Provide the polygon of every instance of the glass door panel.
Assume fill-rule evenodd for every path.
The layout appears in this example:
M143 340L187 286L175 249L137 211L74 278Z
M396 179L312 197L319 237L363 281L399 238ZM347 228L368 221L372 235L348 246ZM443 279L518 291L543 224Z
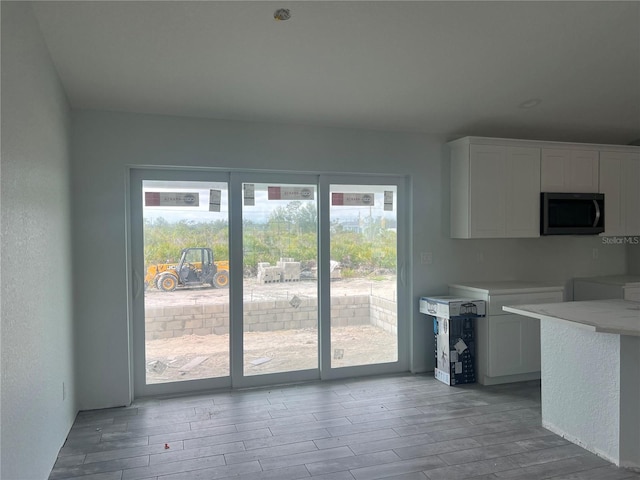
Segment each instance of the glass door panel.
M229 234L228 184L224 182L208 182L153 180L142 180L142 206L144 265L144 341L145 385L225 377L230 376L229 333Z
M177 393L223 387L248 387L285 382L342 378L352 375L406 371L408 365L408 347L407 324L397 319L407 318L408 297L405 285L404 249L407 240L403 229L405 193L403 185L396 177L357 177L357 182L342 184L344 177L233 172L214 172L133 169L131 175L131 250L130 305L135 396Z
M330 310L331 368L398 362L398 327L397 276L398 256L397 219L398 191L396 185L341 185L331 184L330 189Z
M243 375L249 376L318 369L318 295L317 186L312 184L256 183L243 183L242 221L243 269Z

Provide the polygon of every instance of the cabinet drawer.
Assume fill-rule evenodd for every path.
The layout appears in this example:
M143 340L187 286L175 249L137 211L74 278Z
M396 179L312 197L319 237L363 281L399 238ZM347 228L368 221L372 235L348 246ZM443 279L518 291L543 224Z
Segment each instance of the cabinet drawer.
M545 303L557 303L563 301L563 292L559 291L555 292L549 292L525 294L499 295L492 295L489 299L489 316L504 315L508 313L502 310L502 306L509 305L540 304Z
M627 300L640 302L640 287L633 287L631 288L625 288L624 291L624 299Z

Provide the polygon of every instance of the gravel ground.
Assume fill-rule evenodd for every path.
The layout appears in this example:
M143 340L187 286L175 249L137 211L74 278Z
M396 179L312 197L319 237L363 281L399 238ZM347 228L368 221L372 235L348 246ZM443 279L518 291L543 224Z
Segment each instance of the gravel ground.
M201 336L189 335L175 338L155 340L147 342L147 383L158 383L225 376L229 375L229 335L215 335ZM244 355L245 375L281 372L317 368L317 330L305 329L303 330L285 330L269 332L247 332L245 336ZM340 327L332 329L332 345L334 353L343 354L342 358L332 358L332 366L337 367L396 361L396 340L393 335L373 326L363 326Z
M146 341L147 383L158 383L225 376L229 376L229 335L189 335L181 337ZM317 331L312 329L265 332L245 332L244 351L245 375L279 372L317 368ZM396 337L381 329L368 325L332 328L332 366L337 367L396 361ZM163 292L151 288L145 292L145 303L146 307L207 304L228 302L229 289L202 288ZM317 283L313 281L283 283L259 284L253 279L244 279L244 301L254 301L270 299L289 299L294 296L314 298L317 294ZM394 300L396 295L395 277L380 277L373 279L344 279L331 282L331 296L370 294Z
M218 289L210 287L199 287L188 289L179 289L173 292L165 292L150 288L145 292L145 305L149 307L163 306L188 305L228 302L229 294L229 289ZM294 296L317 296L317 281L307 281L261 284L254 279L244 279L244 295L245 301L253 301L279 299L288 299ZM338 296L364 294L376 295L391 300L396 300L396 288L395 277L387 276L381 276L374 279L359 278L334 280L330 285L332 296Z

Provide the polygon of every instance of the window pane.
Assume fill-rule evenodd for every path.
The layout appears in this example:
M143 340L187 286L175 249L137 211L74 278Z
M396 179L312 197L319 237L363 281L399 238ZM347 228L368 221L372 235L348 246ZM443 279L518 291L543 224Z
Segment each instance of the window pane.
M228 276L229 245L228 236L228 188L226 183L173 181L143 181L143 218L145 273L144 307L145 311L145 354L146 384L151 384L229 376L229 297L228 282L219 282ZM213 191L219 192L221 200L219 209L210 207L209 198Z
M245 376L302 370L318 368L317 235L317 189L315 185L267 184L245 184L243 205L244 293L243 336L244 372Z
M398 360L397 330L397 187L381 185L331 185L330 213L331 287L331 364L332 368L393 362Z

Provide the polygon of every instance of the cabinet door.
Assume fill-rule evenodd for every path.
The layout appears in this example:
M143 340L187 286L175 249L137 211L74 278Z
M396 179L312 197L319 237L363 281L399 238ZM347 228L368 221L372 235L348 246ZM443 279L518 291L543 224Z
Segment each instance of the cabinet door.
M610 236L619 235L623 235L625 230L625 223L622 214L622 180L623 176L622 169L622 156L620 153L608 152L600 152L599 179L599 192L605 194L605 230L604 235Z
M556 149L543 149L541 165L541 191L548 192L593 193L598 193L598 169L599 155L597 151L586 150Z
M523 328L525 335L522 346L523 370L526 372L537 372L541 370L541 357L540 334L540 320L526 317L524 317L525 322Z
M616 235L640 235L640 156L634 153L614 152L600 152L600 183L599 192L605 194L605 235L611 236Z
M507 168L508 172L506 190L506 222L505 229L507 237L538 237L540 229L540 148L509 147L507 151Z
M567 174L570 191L582 193L597 193L599 183L598 179L599 171L599 152L595 151L591 151L571 150L571 160L568 167L569 172Z
M640 302L640 287L625 287L624 290L623 298L626 300Z
M640 235L640 155L636 154L630 154L623 160L622 167L622 188L623 192L622 201L622 214L625 226L624 235L632 235L636 236ZM605 209L608 201L605 195ZM608 218L605 215L605 226Z
M492 316L489 320L490 351L489 356L488 375L492 377L521 374L540 371L540 344L539 321L518 315L509 314L505 315Z
M505 203L507 184L508 183L506 165L506 147L481 145L471 145L470 152L469 206L470 218L470 237L475 238L496 238L505 237Z
M541 192L566 192L566 179L565 164L569 161L570 155L569 151L565 150L543 149L541 161Z

